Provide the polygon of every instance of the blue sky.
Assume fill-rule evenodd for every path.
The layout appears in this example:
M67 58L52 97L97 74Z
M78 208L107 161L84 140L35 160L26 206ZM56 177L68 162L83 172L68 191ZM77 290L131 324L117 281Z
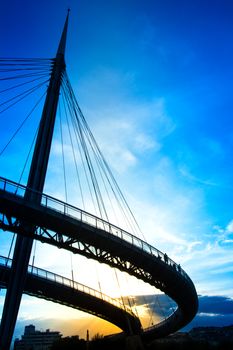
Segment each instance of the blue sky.
M166 252L185 269L193 280L200 295L233 298L233 260L232 256L233 238L232 187L233 173L232 150L233 143L232 118L232 100L233 54L232 25L233 4L230 0L206 1L140 0L83 1L14 1L0 3L0 36L2 57L54 57L66 13L67 7L71 7L66 59L68 73L81 107L94 134L112 168L149 243ZM50 269L57 268L60 274L65 271L56 261L57 250L38 246L38 262L42 267ZM9 166L4 164L0 175L17 180L13 162ZM1 133L7 134L9 127L3 121ZM17 123L17 116L13 114L12 124ZM44 256L47 252L51 257L45 261ZM1 234L4 245L8 239ZM56 173L56 163L50 168ZM22 158L17 154L15 161Z

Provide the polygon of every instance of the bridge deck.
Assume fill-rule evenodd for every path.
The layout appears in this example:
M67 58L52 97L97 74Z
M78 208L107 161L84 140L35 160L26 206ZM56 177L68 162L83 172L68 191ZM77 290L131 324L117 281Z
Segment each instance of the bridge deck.
M123 304L117 299L112 298L94 289L62 276L34 266L29 265L26 283L24 290L24 293L72 307L91 314L106 320L114 324L123 330L127 334L141 332L141 326L140 321L136 315L134 315L130 308ZM12 260L6 257L0 256L0 286L6 289L9 276Z
M178 265L164 254L144 241L121 229L93 215L44 194L43 193L40 205L24 200L25 187L0 177L0 211L1 215L0 222L0 228L25 235L22 222L34 223L35 230L31 234L32 238L63 248L117 268L149 283L169 295L178 305L177 310L167 319L144 333L145 339L163 336L175 331L184 326L194 317L197 311L198 301L195 288L190 278Z

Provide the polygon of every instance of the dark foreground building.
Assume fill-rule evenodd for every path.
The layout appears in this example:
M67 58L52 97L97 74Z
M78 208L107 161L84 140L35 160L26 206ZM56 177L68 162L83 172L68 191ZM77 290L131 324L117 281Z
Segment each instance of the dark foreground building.
M61 339L62 335L60 332L56 331L51 331L48 329L44 332L43 332L36 330L34 325L28 325L30 326L25 326L24 334L21 336L21 340L17 339L15 340L14 345L14 350L50 350L54 342L60 339Z

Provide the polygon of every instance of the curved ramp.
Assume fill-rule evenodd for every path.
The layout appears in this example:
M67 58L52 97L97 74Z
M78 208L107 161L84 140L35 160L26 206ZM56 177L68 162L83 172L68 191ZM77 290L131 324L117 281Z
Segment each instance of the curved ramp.
M26 294L58 303L89 313L106 320L117 326L127 334L137 334L141 333L141 324L139 319L129 308L125 306L118 300L110 297L91 288L71 280L67 278L39 268L34 266L29 266L24 292ZM11 266L11 260L0 255L0 286L6 289Z
M0 228L25 235L18 223L23 221L34 224L35 230L30 234L33 238L82 255L117 268L130 274L156 287L172 298L177 304L178 308L169 318L144 332L143 337L147 340L167 335L183 327L193 319L198 309L198 300L195 288L190 278L178 265L164 254L147 243L116 226L77 208L49 196L42 194L41 205L24 200L25 187L0 177L0 212L2 216L0 220Z

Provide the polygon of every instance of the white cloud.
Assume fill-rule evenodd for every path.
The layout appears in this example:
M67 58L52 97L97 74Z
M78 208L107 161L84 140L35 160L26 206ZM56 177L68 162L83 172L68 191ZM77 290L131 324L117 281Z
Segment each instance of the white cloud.
M187 250L188 253L191 253L194 249L195 248L198 246L201 246L202 244L202 242L200 241L194 241L190 243L189 244Z
M231 220L228 224L226 228L226 232L229 233L233 233L233 220Z
M226 244L230 244L233 243L233 239L227 239L223 242Z
M183 165L179 167L179 171L182 176L188 180L194 183L195 183L206 186L220 186L215 182L211 180L213 179L203 179L196 176L192 174L190 170L184 165Z
M211 313L206 313L202 312L197 314L201 317L216 317L221 316L221 314Z
M222 227L218 225L213 226L213 229L216 233L216 241L221 245L225 244L229 244L233 242L233 220L232 220L225 226L227 227Z

